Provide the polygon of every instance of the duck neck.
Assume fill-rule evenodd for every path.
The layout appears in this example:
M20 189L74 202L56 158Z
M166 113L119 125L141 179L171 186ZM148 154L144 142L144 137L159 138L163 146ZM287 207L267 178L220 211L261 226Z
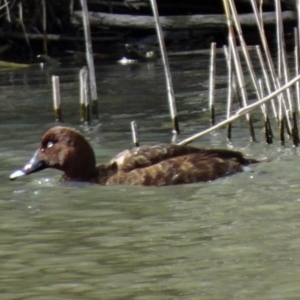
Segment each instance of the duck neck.
M78 157L75 161L75 164L72 160L70 163L64 165L64 176L65 180L72 181L79 181L92 182L98 175L98 171L96 167L95 157L94 156L92 152L91 151L90 155L86 155Z
M99 174L98 170L94 167L94 169L89 171L85 168L81 170L79 171L81 172L74 172L74 170L70 172L65 172L63 175L63 180L65 181L69 181L88 182L92 182L90 183L96 182Z

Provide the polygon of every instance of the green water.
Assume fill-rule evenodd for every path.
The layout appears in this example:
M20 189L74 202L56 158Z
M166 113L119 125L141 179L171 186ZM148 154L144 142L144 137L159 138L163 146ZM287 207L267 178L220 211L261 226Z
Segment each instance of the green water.
M250 145L246 125L242 121L234 126L233 137L234 148L259 157L268 156L272 161L263 163L246 172L212 182L159 188L121 186L107 187L58 183L59 171L47 170L12 182L8 181L9 174L27 161L38 146L41 135L54 124L51 106L51 74L60 75L64 123L80 129L91 142L95 150L98 161L106 161L123 149L131 146L130 121L137 120L141 144L171 141L170 126L163 77L160 62L130 66L110 65L97 66L99 97L99 122L88 129L79 126L78 87L78 68L70 66L41 70L38 65L26 70L1 72L0 177L0 299L52 300L57 299L112 299L153 300L164 299L298 299L300 290L299 284L300 242L299 150L289 147L281 149L278 142L269 147L265 146L260 122L256 122L258 142ZM183 137L208 126L207 103L207 58L172 59L171 64ZM227 147L225 132L221 130L198 141L196 145ZM226 99L224 70L218 76L217 96L222 102Z

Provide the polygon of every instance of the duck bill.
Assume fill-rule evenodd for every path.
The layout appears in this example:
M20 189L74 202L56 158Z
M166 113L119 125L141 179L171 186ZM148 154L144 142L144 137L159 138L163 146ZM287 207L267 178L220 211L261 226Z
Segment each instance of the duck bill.
M38 151L40 150L37 150L29 162L21 169L17 170L13 173L10 176L10 180L14 180L19 177L25 175L26 175L37 172L46 168L46 167L45 163L38 158Z

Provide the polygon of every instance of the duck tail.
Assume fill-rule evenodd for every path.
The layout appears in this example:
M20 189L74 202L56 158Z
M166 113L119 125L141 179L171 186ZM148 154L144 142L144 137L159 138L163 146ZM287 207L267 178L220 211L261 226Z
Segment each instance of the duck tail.
M260 163L265 162L270 160L266 157L264 157L259 159L249 158L245 158L245 163L243 164L247 165Z

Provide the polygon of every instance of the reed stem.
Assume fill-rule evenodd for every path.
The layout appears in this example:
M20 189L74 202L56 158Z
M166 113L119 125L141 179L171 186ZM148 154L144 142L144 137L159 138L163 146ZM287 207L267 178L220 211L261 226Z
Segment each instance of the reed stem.
M82 9L83 15L83 21L85 38L86 54L88 69L89 77L88 75L91 99L92 105L91 110L92 108L92 114L94 118L98 118L98 105L97 98L98 100L95 72L93 54L91 36L88 11L87 2L86 0L80 0L81 2Z
M166 81L166 85L169 105L170 111L171 116L172 128L173 133L179 134L180 132L176 106L174 91L169 65L166 48L163 36L163 34L159 18L159 14L157 6L156 0L151 0L151 5L155 21L156 30L160 47L161 54L163 65Z
M85 123L90 124L91 119L90 112L90 106L88 84L88 71L86 66L81 69L79 73L80 91L80 101L81 121L83 122L87 122Z
M53 101L55 120L57 122L62 122L62 118L61 103L60 90L60 86L59 77L54 75L52 77Z
M214 125L215 125L215 80L216 57L216 43L211 43L210 63L209 74L209 101L210 119L212 127Z
M131 124L132 137L134 146L137 147L139 147L139 143L137 131L137 126L136 121L132 121Z

